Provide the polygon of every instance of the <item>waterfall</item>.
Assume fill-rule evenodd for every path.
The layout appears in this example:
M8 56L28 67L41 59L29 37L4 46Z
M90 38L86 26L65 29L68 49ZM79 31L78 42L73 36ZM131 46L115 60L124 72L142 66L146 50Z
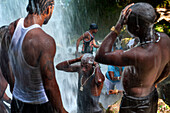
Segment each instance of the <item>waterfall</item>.
M52 16L47 25L43 25L42 29L54 38L56 43L56 55L54 61L54 65L55 67L57 63L74 58L75 58L74 53L76 49L75 44L76 46L75 42L79 36L87 30L88 30L90 23L94 22L98 24L99 26L99 30L101 30L101 32L97 33L96 37L101 39L103 37L109 32L111 26L110 25L112 24L107 24L104 22L113 22L112 18L108 18L104 16L99 16L105 14L98 11L102 5L102 4L96 9L97 8L92 5L98 6L99 3L89 0L85 1L85 0L82 1L78 0L55 0L55 2L54 11ZM76 113L77 109L77 94L78 78L78 74L76 73L70 73L57 70L55 70L56 79L60 90L63 104L66 110L70 113ZM0 26L7 25L19 18L27 17L26 16L27 14L26 9L28 2L28 0L1 0L0 3ZM105 94L106 89L104 85L100 100L105 108L110 104L114 103L116 100L114 95L110 97L106 97ZM101 69L104 75L107 70L107 66L105 65L101 65ZM92 12L97 11L94 13ZM114 17L114 15L111 16Z
M70 8L69 4L70 0L55 0L55 6L53 14L50 20L47 25L43 25L43 30L49 34L55 39L56 45L56 55L54 61L55 61L54 66L58 63L67 59L75 58L73 57L75 56L70 54L70 50L74 49L76 47L70 48L68 48L69 40L70 37L68 33L70 32L69 30L71 27L71 21L70 19L73 12ZM66 73L61 71L55 70L56 79L59 86L62 98L62 101L67 111L71 112L75 112L77 108L76 102L77 94L77 87L78 77L77 73ZM27 17L26 16L27 14L26 9L28 2L28 0L1 0L0 3L0 26L7 25L19 18ZM6 92L9 93L9 91ZM72 51L73 52L76 50Z

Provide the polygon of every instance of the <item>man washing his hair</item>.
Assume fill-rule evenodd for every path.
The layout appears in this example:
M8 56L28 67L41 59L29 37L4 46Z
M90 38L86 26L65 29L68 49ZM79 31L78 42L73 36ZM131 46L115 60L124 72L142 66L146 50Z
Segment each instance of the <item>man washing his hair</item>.
M65 61L58 64L57 64L56 68L59 70L62 70L68 72L78 72L79 77L78 82L78 96L77 100L78 108L77 113L103 113L103 112L99 105L99 100L102 88L103 88L104 76L101 72L100 68L98 63L94 62L94 58L92 54L88 53L86 53L81 57L74 59ZM81 64L79 65L71 65L77 62L81 62Z
M124 66L129 66L124 69L123 76L123 85L125 91L122 100L119 113L157 113L157 109L158 95L155 86L157 84L166 78L170 73L170 40L169 36L164 33L159 33L154 31L153 26L156 18L156 14L154 8L150 4L146 3L135 3L137 4L132 4L123 9L121 13L120 17L115 27L112 27L111 31L105 38L103 42L96 55L95 60L98 62L109 65ZM140 39L140 43L138 46L131 49L127 51L118 50L111 52L112 46L116 38L119 34L123 26L123 25L127 25L127 28L129 32Z

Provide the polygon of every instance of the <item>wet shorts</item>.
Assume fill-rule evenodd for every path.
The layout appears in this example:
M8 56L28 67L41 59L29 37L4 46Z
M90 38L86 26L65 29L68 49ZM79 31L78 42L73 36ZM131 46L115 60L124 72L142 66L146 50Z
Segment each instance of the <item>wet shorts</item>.
M156 89L152 91L148 96L142 97L136 97L128 96L125 92L122 98L121 105L120 104L120 109L119 113L157 113L157 109L158 95L157 91Z
M13 97L13 99L11 105L11 113L55 113L53 108L50 102L49 102L42 104L32 104L24 103L18 100Z

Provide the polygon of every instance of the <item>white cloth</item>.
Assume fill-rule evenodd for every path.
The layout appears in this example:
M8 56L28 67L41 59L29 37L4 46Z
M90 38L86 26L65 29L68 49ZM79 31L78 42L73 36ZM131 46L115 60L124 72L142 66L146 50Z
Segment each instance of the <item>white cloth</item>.
M45 93L45 91L43 85L40 69L40 66L36 67L30 66L25 60L22 51L22 44L27 32L35 28L42 28L37 24L35 24L27 28L24 27L24 18L21 18L18 23L13 35L10 45L8 55L9 53L10 64L12 68L13 73L15 78L15 82L13 92L14 99L15 98L23 102L33 104L42 104L48 102L48 99Z
M131 47L134 43L135 39L131 39L128 43L127 45L129 48L133 48Z

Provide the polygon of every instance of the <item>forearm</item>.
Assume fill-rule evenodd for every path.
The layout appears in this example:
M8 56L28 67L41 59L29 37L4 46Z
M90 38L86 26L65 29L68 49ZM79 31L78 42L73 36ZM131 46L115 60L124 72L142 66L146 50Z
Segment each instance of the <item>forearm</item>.
M99 48L99 45L94 45L95 48Z
M80 41L78 38L76 45L76 50L78 53L78 49Z
M100 85L104 82L105 78L100 69L100 66L97 64L95 68L95 82L99 85Z
M120 32L122 27L122 25L121 24L117 24L115 27L116 30L115 31L111 31L105 38L100 47L96 55L95 60L98 62L102 62L103 58L105 58L106 53L107 53L111 52L112 48L113 45L115 40L116 40L116 38Z
M121 77L111 77L111 80L116 81L121 79Z
M64 69L69 67L70 65L80 61L82 60L79 58L75 58L77 59L67 60L56 65L56 68L59 70L64 70Z
M55 107L55 110L59 113L67 113L67 112L64 108L62 102L60 91L57 83L56 82L52 85L50 82L49 88L47 85L45 89L46 93L47 96L49 100L53 107L54 109Z

